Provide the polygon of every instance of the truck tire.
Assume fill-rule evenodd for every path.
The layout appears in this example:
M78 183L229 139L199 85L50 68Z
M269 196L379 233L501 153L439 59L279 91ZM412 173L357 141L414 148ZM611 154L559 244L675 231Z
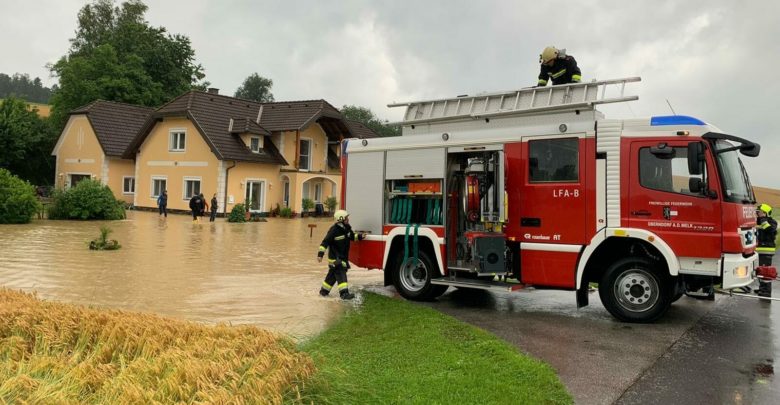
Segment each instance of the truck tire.
M414 258L410 257L405 261L403 252L399 252L399 254L395 261L398 265L393 274L393 283L400 295L409 300L422 301L426 301L431 300L443 294L447 290L448 286L437 285L431 284L431 279L441 276L435 263L430 257L428 252L420 249L416 263L414 262Z
M674 284L670 282L668 277L658 272L652 261L644 258L626 258L613 263L605 272L599 284L599 294L604 307L617 319L624 322L643 323L653 322L664 314L670 306L675 292Z

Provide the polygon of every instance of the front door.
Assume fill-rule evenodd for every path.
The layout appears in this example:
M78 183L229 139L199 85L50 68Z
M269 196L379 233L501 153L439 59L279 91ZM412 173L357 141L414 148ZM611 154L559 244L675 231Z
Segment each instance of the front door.
M250 212L264 212L264 195L263 197L264 181L248 181L246 189L246 201Z
M705 183L709 182L712 188L717 189L714 164L708 156L702 175L691 175L688 170L687 151L689 141L683 140L665 141L632 141L630 151L628 222L629 227L649 230L657 235L681 258L719 258L721 251L721 205L717 196L710 197L701 192L693 192L689 189L691 178L698 178L699 182Z

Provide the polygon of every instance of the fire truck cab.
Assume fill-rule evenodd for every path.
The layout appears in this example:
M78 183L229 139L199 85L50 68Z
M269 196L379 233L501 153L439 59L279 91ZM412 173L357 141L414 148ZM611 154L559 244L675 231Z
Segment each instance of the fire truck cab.
M726 290L751 284L758 264L755 233L755 198L740 156L757 157L761 146L689 116L656 116L644 119L610 120L597 110L595 105L636 100L636 96L625 96L625 85L641 79L628 78L396 104L406 107L402 137L345 140L342 145L343 189L342 206L349 211L353 229L369 232L367 239L352 245L351 260L358 266L385 270L385 284L393 284L406 299L430 300L444 293L448 287L514 290L528 286L576 291L577 306L587 306L589 283L597 283L604 308L622 322L650 322L657 319L686 292L711 291L717 284Z

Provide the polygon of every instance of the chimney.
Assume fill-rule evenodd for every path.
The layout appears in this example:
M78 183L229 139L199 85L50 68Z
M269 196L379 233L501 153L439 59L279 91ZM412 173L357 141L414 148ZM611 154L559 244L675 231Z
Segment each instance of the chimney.
M219 93L219 89L217 88L208 88L207 91L209 94L213 94L218 95Z

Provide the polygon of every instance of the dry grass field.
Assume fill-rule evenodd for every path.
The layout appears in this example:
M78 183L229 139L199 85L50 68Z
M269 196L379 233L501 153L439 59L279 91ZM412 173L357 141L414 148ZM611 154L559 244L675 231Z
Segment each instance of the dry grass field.
M296 350L294 343L283 337L254 327L221 325L209 326L163 318L152 315L95 309L43 301L30 294L0 289L0 403L55 403L59 404L108 403L279 403L315 372L314 363L307 355Z

